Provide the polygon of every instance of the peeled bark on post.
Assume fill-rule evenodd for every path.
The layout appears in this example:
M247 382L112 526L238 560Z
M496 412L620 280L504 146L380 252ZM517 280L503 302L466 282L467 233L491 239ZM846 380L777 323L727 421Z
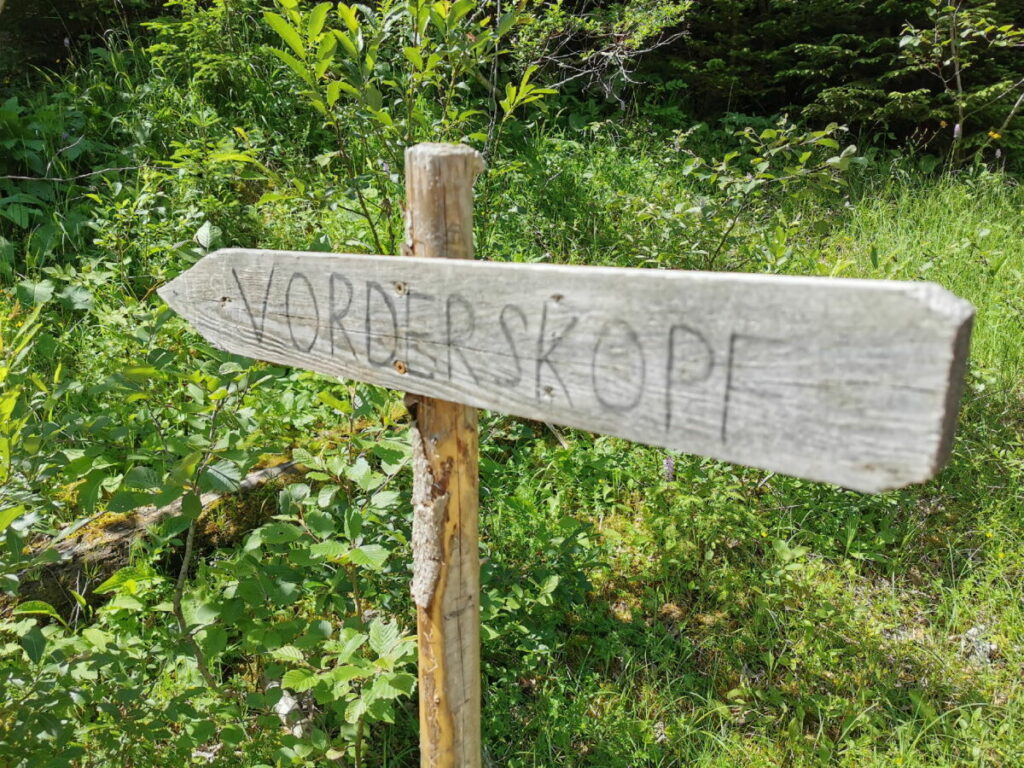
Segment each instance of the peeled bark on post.
M417 606L421 764L425 768L477 768L481 765L478 508L478 433L476 409L461 404L425 397L407 396L413 419L414 512L412 593ZM403 254L420 257L473 258L472 184L484 167L480 154L465 145L421 144L406 150L407 220ZM404 372L406 364L396 360L395 368Z

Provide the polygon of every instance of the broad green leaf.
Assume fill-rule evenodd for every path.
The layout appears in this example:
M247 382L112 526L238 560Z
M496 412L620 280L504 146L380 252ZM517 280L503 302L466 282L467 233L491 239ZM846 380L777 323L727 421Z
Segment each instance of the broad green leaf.
M20 506L9 507L0 511L0 534L15 521L19 517L25 512L24 506Z
M14 275L15 249L14 243L1 236L0 237L0 278L5 278L9 280Z
M368 85L363 89L363 101L369 108L375 112L381 110L383 103L383 97L380 91L375 87Z
M400 672L391 674L388 678L388 682L390 686L401 694L407 695L411 695L415 687L417 680L416 676L412 674Z
M106 604L105 608L111 610L126 610L134 612L144 611L145 606L141 601L129 595L120 594Z
M183 457L174 467L171 471L171 478L178 483L183 484L188 483L192 478L202 458L201 452L193 452Z
M249 552L260 548L263 544L262 529L258 529L252 532L246 539L243 548L244 551Z
M282 686L296 692L303 692L308 690L316 684L317 680L317 675L311 671L302 669L293 669L285 673L281 682Z
M505 88L506 98L498 102L507 116L513 111L516 103L516 87L510 83L507 83Z
M197 231L194 236L194 240L204 249L209 250L220 233L219 229L213 226L210 221L205 221ZM226 162L231 160L245 162L255 162L252 158L241 153L220 153L211 156L211 162Z
M206 654L207 657L212 659L220 656L227 646L228 638L227 632L223 627L217 626L206 627L197 637L198 641Z
M453 26L470 12L477 4L476 0L456 0L450 7L447 20L449 24Z
M553 575L549 576L540 587L540 594L552 594L557 587L560 581L560 577L554 573Z
M221 611L221 607L213 603L205 602L199 602L189 601L182 610L190 619L192 623L203 625L213 623L220 617Z
M357 47L348 36L343 32L339 30L334 30L334 33L340 43L348 56L353 59L358 59L359 53Z
M197 519L202 512L203 508L200 496L196 492L191 492L182 497L181 511L184 516L192 520Z
M107 502L107 510L114 513L120 514L129 512L145 506L151 502L151 494L140 491L120 490L113 495Z
M310 552L314 557L321 558L332 561L340 561L349 551L349 547L342 542L335 540L327 540L310 546Z
M310 489L308 485L304 483L292 483L280 491L278 495L279 510L282 515L297 515L301 510L302 504L310 496Z
M420 48L410 47L403 48L403 52L408 61L413 64L416 69L420 71L424 70L424 61L422 57Z
M162 535L169 538L177 536L187 530L195 519L182 514L168 516L161 521L160 530Z
M272 12L264 12L264 19L292 49L299 58L305 60L307 55L303 43L302 39L297 30L288 23L284 18L277 14Z
M128 566L117 571L93 590L97 594L103 594L124 589L130 592L136 591L137 585L142 582L152 581L155 577L153 571L148 568L140 566Z
M318 78L322 78L330 66L333 62L333 56L337 46L337 39L332 35L326 35L323 39L318 47L316 55L317 64L316 67L316 73Z
M24 304L29 304L33 305L42 304L48 301L52 298L54 291L54 283L50 280L35 281L27 280L22 280L17 287L17 298Z
M336 521L334 517L322 512L312 511L305 514L305 522L308 529L320 538L324 538L328 537L334 533L336 528ZM322 496L324 489L321 489ZM322 507L328 505L319 505Z
M40 630L38 626L33 626L30 630L21 636L20 644L33 663L39 663L44 654L47 642L45 637Z
M370 500L370 505L371 509L379 511L385 511L395 508L401 497L398 491L391 490L386 490L375 493Z
M125 476L123 482L124 487L134 489L148 489L157 488L162 485L162 479L159 473L151 468L142 466L135 466Z
M32 218L40 213L39 209L18 204L8 203L0 208L0 214L11 221L20 228L25 229L29 227Z
M93 295L88 289L82 286L78 286L68 285L58 294L58 298L65 307L74 311L90 311L93 304Z
M331 651L337 654L337 660L342 663L347 662L359 648L364 644L369 637L365 634L361 633L349 628L345 628L341 633L338 641L332 644L332 649L337 648Z
M292 645L287 645L271 650L271 656L277 660L297 663L301 663L305 661L305 656L301 650Z
M381 459L382 463L396 468L401 466L411 457L411 450L407 443L401 443L393 441L378 442L372 447L372 451L375 456Z
M238 490L241 480L241 471L237 464L228 460L223 460L207 468L203 473L200 479L200 486L205 490L210 490L228 493Z
M351 404L343 401L336 397L326 389L318 393L317 397L320 401L334 409L347 414L352 412L352 408ZM358 95L358 92L352 87L353 94ZM338 86L342 85L339 81Z
M147 365L143 366L132 366L122 371L122 375L128 379L137 382L144 382L152 380L164 380L167 378L166 374L152 366Z
M313 8L309 16L307 28L307 37L312 40L316 39L322 31L328 14L332 6L332 2L322 2Z
M12 613L16 615L30 614L45 615L55 619L62 624L65 624L63 617L48 603L38 600L29 600L21 603L14 607Z
M302 531L298 526L279 522L263 526L260 530L263 541L270 544L278 544L289 543L298 539L302 535Z
M321 509L325 509L333 504L335 498L341 487L331 484L322 487L319 492L317 498L317 504Z
M276 48L271 48L270 52L278 58L284 63L302 80L309 86L313 88L314 82L310 74L302 64L286 52Z
M392 700L403 694L403 692L391 684L391 675L381 675L374 680L371 688L367 695L371 701Z
M344 85L348 85L340 81L335 80L330 82L327 87L327 102L329 107L333 107L340 97ZM356 89L352 88L353 92Z
M383 698L376 698L369 702L367 709L367 716L372 720L394 724L394 708L392 703L389 699Z
M335 683L345 683L355 679L368 677L373 674L372 668L363 667L352 665L343 665L332 670L328 675L329 679Z
M337 12L352 33L356 33L359 29L360 24L358 19L357 12L355 8L344 3L339 3L337 7Z
M378 110L370 109L371 113L376 120L386 127L390 128L394 128L394 121L388 112L383 110Z
M497 37L502 37L510 30L517 20L517 14L514 12L507 12L500 19L495 33Z
M185 726L194 742L200 744L209 740L213 736L216 731L216 726L209 720L197 720Z
M14 410L19 400L21 393L20 388L16 388L4 393L0 400L0 418L5 422L11 419Z
M94 646L101 652L105 652L108 645L114 638L113 635L94 626L86 627L81 634Z
M345 718L347 723L356 724L367 713L368 703L362 696L352 701L346 709Z
M397 623L393 621L385 623L379 619L374 619L369 628L369 643L372 650L380 657L387 657L399 642L401 638Z
M345 458L338 454L334 454L327 457L325 462L327 470L334 475L339 477L343 475L345 472L347 464Z
M349 560L353 563L374 570L378 570L383 566L389 555L388 551L380 545L371 544L361 546L353 549L349 555Z
M356 483L361 490L367 491L377 487L383 483L385 478L381 473L374 471L364 457L360 457L356 462L346 469L345 473L347 477Z

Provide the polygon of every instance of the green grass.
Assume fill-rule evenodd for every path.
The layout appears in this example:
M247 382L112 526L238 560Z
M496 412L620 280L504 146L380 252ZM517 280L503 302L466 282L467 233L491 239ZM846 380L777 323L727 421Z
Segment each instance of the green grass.
M1020 298L1024 287L1024 195L1012 179L986 175L928 180L876 174L822 236L808 237L815 273L935 281L973 302L978 309L968 386L955 456L942 476L922 488L868 497L683 456L676 459L677 480L661 481L662 452L609 439L576 434L569 452L544 435L508 454L499 471L508 489L485 499L488 540L517 560L523 536L550 527L549 506L593 525L598 558L609 567L591 571L595 588L571 607L555 649L534 676L538 682L493 692L488 728L498 764L589 766L676 765L1013 765L1022 759L1022 674L1024 461ZM981 638L999 648L981 664L967 658L965 632L980 627ZM597 192L627 176L623 159L613 173L594 180ZM645 157L628 164L637 170L621 196L644 184ZM532 488L531 503L507 508L502 495L520 495ZM589 168L607 163L603 147Z
M1013 177L973 171L933 178L881 163L857 171L845 191L770 196L744 216L717 257L721 222L693 211L714 209L716 194L685 171L686 148L709 157L723 154L735 138L708 132L682 146L652 123L575 132L540 121L491 163L499 171L478 185L478 248L481 258L672 268L705 268L935 281L974 303L978 310L959 433L950 467L926 486L871 496L569 430L566 450L545 427L489 413L482 422L482 540L485 562L484 729L486 751L493 765L526 767L635 768L650 766L1015 766L1024 762L1024 194ZM291 92L276 92L255 38L226 34L212 15L182 34L181 51L103 54L54 94L39 86L37 103L71 105L119 164L144 167L53 199L48 214L63 227L58 245L44 253L21 231L3 230L16 246L0 297L0 314L15 310L14 281L45 278L89 285L94 305L88 312L49 306L35 363L42 381L52 382L59 361L64 384L45 403L61 426L52 437L62 447L101 446L110 462L127 464L152 427L141 405L126 406L108 379L157 347L187 369L212 353L174 320L150 338L143 326L157 304L150 289L199 257L196 230L210 220L222 245L308 247L325 233L335 249L367 250L365 226L336 206L346 179L312 159L331 142ZM334 446L341 417L315 397L332 382L295 373L245 402L268 445ZM210 159L214 147L243 135L260 160L307 185L305 195L257 203L271 182ZM416 703L407 700L393 723L373 726L367 765L416 766ZM55 527L78 516L74 493L51 466L34 481L32 500ZM196 668L179 655L154 674L163 703L180 695L211 719L212 696L187 697ZM230 670L264 662L256 653L217 668L238 685L252 682ZM382 602L406 579L398 567L374 586ZM165 389L163 410L187 414L186 391ZM408 597L395 597L384 607L410 625ZM997 649L971 658L971 632ZM161 736L152 754L173 755L171 736ZM212 576L227 552L207 552ZM116 766L118 759L99 756L83 765ZM245 752L246 766L273 752ZM156 613L138 622L156 633ZM665 458L673 460L675 479L665 478ZM408 477L394 483L406 495Z

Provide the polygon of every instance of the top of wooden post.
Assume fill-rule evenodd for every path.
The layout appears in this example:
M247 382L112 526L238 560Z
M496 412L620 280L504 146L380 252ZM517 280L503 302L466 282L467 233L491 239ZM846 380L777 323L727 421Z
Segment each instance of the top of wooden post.
M407 198L406 241L403 245L403 255L433 258L473 258L472 230L472 184L484 168L483 159L477 151L466 145L431 143L422 143L407 149L405 154ZM464 231L468 225L471 231Z

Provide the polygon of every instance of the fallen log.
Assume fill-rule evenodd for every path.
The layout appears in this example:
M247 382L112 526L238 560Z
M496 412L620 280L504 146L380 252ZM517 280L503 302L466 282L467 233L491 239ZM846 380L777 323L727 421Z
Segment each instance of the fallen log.
M128 563L131 547L147 530L181 511L181 500L163 507L147 506L123 515L108 513L100 514L57 543L45 542L37 547L35 555L50 547L59 554L60 559L41 568L33 574L26 574L19 592L18 600L41 600L47 602L63 615L71 615L79 608L75 593L90 601L100 596L94 594L95 588ZM201 495L200 500L204 513L223 498L248 493L276 479L302 471L294 461L281 464L252 471L241 482L237 491L230 493L209 492Z

